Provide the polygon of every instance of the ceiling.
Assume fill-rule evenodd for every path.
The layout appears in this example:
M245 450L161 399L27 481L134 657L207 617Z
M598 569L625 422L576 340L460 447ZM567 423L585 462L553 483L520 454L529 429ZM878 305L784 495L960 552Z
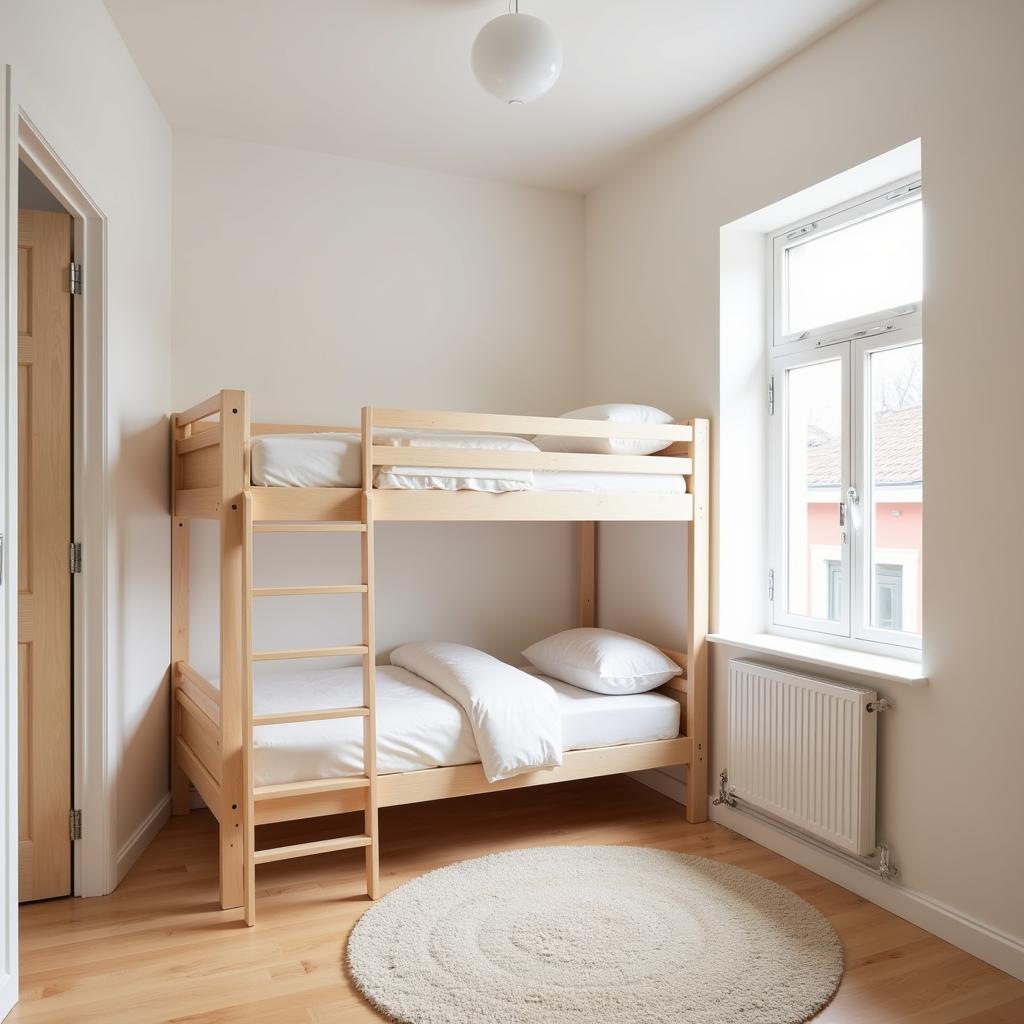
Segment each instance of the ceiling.
M584 192L664 133L743 86L874 0L521 0L521 10L546 19L562 40L565 70L552 92L532 104L508 108L482 90L472 76L468 59L475 34L491 18L507 11L506 0L106 0L106 5L162 109L176 129Z

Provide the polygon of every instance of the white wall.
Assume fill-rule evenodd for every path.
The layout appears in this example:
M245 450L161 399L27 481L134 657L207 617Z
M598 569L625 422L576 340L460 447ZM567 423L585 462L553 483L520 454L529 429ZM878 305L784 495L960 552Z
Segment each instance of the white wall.
M582 396L584 210L581 196L325 155L175 133L173 406L181 409L224 387L247 388L257 421L357 424L361 405L556 414L578 405ZM499 657L515 658L527 643L570 623L573 612L572 544L569 526L393 526L381 527L378 554L378 633L380 653L405 640L439 636L481 646ZM255 553L257 582L351 582L357 578L352 538L262 537ZM351 641L358 624L352 598L263 601L256 622L258 644ZM215 599L214 556L215 532L195 529L193 661L200 670L215 671L215 637L201 627Z
M881 686L898 708L882 722L880 836L891 845L905 885L1018 943L1024 942L1024 886L1021 881L1024 816L1017 788L1024 773L1024 689L1017 638L1024 607L1019 558L1019 517L1024 491L1016 449L1024 352L1020 339L1019 257L1024 201L1020 185L1024 151L1024 66L1018 52L1024 33L1024 6L1016 0L884 0L696 122L590 194L587 200L587 399L616 400L625 387L681 414L716 416L720 362L731 359L719 346L719 227L919 136L922 140L926 219L925 606L925 659L931 683L920 691ZM666 620L652 580L604 573L604 584L646 604L654 632L682 641L679 619ZM724 765L724 690L729 649L718 648L713 659L712 780Z
M0 62L13 65L16 94L22 107L107 218L107 415L109 475L106 498L108 510L107 697L112 733L108 738L117 805L111 859L167 795L168 625L167 411L169 404L171 131L99 0L69 3L58 0L21 0L4 4L0 22ZM99 572L95 554L84 552L85 572Z

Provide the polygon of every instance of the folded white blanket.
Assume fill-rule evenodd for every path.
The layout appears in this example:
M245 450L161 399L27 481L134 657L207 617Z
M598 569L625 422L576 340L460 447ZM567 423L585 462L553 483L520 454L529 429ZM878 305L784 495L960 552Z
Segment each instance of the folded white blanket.
M490 783L526 772L562 765L562 728L557 696L547 684L482 652L463 645L443 642L424 642L404 645L392 652L391 663L414 673L432 683L463 707L472 727L484 773Z

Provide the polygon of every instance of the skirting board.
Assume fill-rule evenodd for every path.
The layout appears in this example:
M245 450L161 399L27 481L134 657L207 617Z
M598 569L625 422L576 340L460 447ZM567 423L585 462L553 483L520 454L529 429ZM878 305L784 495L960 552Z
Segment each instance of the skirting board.
M1019 979L1024 980L1024 942L989 926L924 893L909 888L897 882L888 882L876 876L741 811L724 805L712 806L709 799L709 813L712 820L840 885L877 905Z
M122 881L127 873L169 819L171 812L171 796L168 792L154 807L117 853L115 868L115 887Z
M807 868L980 959L1024 981L1024 941L997 930L927 895L895 882L888 882L782 830L731 807L713 805L709 795L709 815L712 820ZM685 804L686 784L665 769L654 769L630 774L638 781L678 802Z
M640 782L646 786L679 803L685 805L687 794L687 786L685 781L673 774L670 770L657 768L630 773L630 777Z

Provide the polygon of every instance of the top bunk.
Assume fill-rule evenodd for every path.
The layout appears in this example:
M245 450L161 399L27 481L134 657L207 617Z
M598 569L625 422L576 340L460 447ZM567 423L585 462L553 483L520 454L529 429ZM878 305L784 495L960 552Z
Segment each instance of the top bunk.
M296 523L358 523L366 521L365 502L376 521L690 521L706 503L708 462L708 420L694 419L667 424L631 423L569 418L364 408L359 426L251 423L248 394L239 390L225 390L171 418L173 515L177 518L218 518L239 506L247 493L254 523L267 530ZM540 450L528 440L536 435L564 439L544 447L595 448L607 440L661 442L668 446L651 455Z

